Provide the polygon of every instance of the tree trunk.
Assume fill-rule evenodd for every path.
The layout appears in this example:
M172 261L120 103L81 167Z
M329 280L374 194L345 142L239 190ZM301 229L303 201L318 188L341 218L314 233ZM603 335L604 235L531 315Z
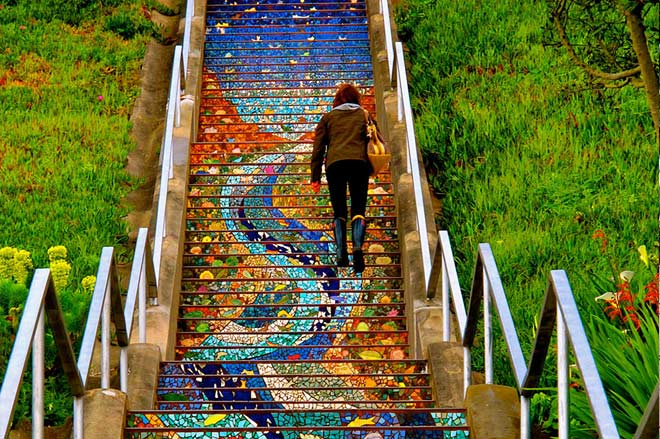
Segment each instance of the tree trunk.
M654 126L656 142L660 149L660 89L658 76L651 58L648 46L641 15L643 8L642 4L633 9L625 11L626 21L631 37L633 48L636 54L641 70L641 74L644 85L645 91Z

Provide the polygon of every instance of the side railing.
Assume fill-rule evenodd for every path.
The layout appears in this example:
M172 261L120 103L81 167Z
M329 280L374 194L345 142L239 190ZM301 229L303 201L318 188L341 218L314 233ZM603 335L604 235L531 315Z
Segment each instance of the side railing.
M88 381L94 350L98 348L98 335L100 330L101 388L110 388L110 362L111 322L114 323L116 342L121 347L120 362L121 390L126 391L128 364L127 350L131 340L135 308L138 308L139 343L146 342L146 308L148 299L155 304L157 300L156 280L147 229L139 229L127 295L123 307L112 247L103 248L97 273L96 283L92 296L86 325L77 362L64 321L49 269L37 269L34 274L0 392L0 438L8 436L30 350L32 350L32 437L38 439L44 438L45 326L47 322L53 333L59 360L66 375L74 399L73 416L73 439L83 439L83 398Z
M488 244L480 244L467 313L459 282L448 233L440 231L436 249L431 248L423 203L418 151L415 138L413 117L410 102L402 43L393 40L388 0L380 0L380 11L383 16L385 42L388 59L389 77L398 97L398 120L405 123L406 135L407 171L412 175L417 212L416 220L421 246L424 279L428 298L432 300L438 287L441 292L443 341L449 341L453 332L464 347L464 392L471 383L471 352L479 323L483 320L485 378L487 383L493 383L493 330L492 311L494 306L508 351L521 403L521 438L531 438L531 431L528 399L536 388L543 371L552 335L556 328L558 353L557 357L558 409L559 439L569 438L569 348L573 352L599 433L601 438L620 438L579 314L566 273L552 270L541 311L540 324L529 364L525 360L493 255ZM646 437L644 432L658 433L658 422L658 389L650 400L636 438ZM458 327L452 332L452 320Z
M159 193L156 214L156 222L154 234L154 263L156 274L160 271L164 239L168 236L167 221L167 210L169 183L174 177L174 150L173 146L174 134L174 129L181 126L181 101L188 73L188 61L191 44L191 37L192 21L194 14L194 0L188 0L186 4L185 26L182 44L175 47L173 59L165 125L165 132L163 137L160 157L161 165Z
M165 125L165 129L160 156L161 161L160 184L156 216L156 221L154 241L154 264L156 273L160 272L163 244L167 234L167 206L169 183L174 176L173 147L173 141L174 127L181 127L181 111L182 77L185 73L181 46L176 46L174 54Z

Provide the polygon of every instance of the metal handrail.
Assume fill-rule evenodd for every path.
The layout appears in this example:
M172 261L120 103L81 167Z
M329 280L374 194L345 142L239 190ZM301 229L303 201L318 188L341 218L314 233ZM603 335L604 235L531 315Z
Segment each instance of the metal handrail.
M558 356L557 360L559 396L559 438L568 438L568 417L569 363L568 348L570 342L576 361L599 433L601 438L619 438L618 433L600 377L582 323L566 273L562 270L555 270L551 274L543 304L533 352L529 362L527 375L520 386L520 393L529 397L538 386L542 373L554 326L557 328L557 342Z
M492 251L488 244L480 244L472 282L468 312L462 307L463 302L447 231L441 231L439 235L437 254L442 255L436 259L441 265L439 270L442 274L439 278L443 304L449 303L450 297L454 304L454 313L459 325L458 337L465 350L464 392L470 384L470 355L478 325L482 317L484 322L484 347L485 383L493 383L493 362L492 303L494 305L508 350L521 405L521 438L531 438L531 426L529 420L529 398L538 387L555 325L557 329L558 411L559 439L569 438L569 406L568 402L569 380L568 353L569 343L575 356L600 437L605 438L620 438L611 411L579 314L566 273L560 270L552 271L542 308L534 348L529 363L525 361ZM443 329L451 324L450 306L443 306ZM443 339L448 342L450 330L444 329Z
M432 260L431 255L430 248L428 244L428 231L425 214L418 154L418 148L416 142L412 112L408 90L407 76L403 52L403 45L399 42L395 42L395 50L394 65L397 83L398 117L398 122L405 121L406 134L407 162L407 170L412 176L416 210L416 220L417 228L420 238L422 257L422 266L424 277L426 291L429 291L429 283L431 275Z
M167 117L165 123L165 131L163 139L163 146L161 150L161 165L160 184L156 218L155 238L153 256L155 272L160 274L160 269L164 239L167 235L167 225L166 218L169 182L174 176L173 163L173 136L174 128L181 125L180 115L181 113L181 96L182 92L181 83L181 77L184 71L182 60L182 47L178 44L175 48L167 109Z
M187 79L188 71L188 60L190 49L191 41L192 19L194 15L194 10L195 0L188 0L186 3L186 10L184 32L182 47L183 56L182 61L183 61L184 79Z
M0 437L7 438L22 379L27 363L28 352L32 349L33 384L32 407L33 438L44 438L44 360L45 334L44 310L48 317L48 323L53 331L59 359L66 374L74 399L73 438L83 439L83 399L100 324L101 330L101 388L110 388L110 321L114 321L117 343L122 349L120 360L122 392L126 390L128 359L126 349L130 343L132 323L136 305L139 309L138 317L140 342L146 342L146 312L147 298L154 301L157 294L153 263L147 238L148 229L140 229L138 234L126 301L126 305L123 309L114 259L114 249L110 247L103 248L80 350L77 362L66 328L49 269L37 269L34 275L0 392L0 407L11 409L0 411Z
M52 329L62 367L67 375L70 387L74 397L84 394L84 382L75 364L75 358L51 277L49 269L37 269L34 275L14 343L0 391L0 424L0 434L4 439L8 436L23 376L27 365L28 355L32 348L33 386L32 404L33 418L33 437L43 438L44 430L44 403L43 399L44 385L44 353L45 349L44 310L48 316L48 323Z
M390 83L392 82L394 70L394 48L392 32L392 28L390 24L389 0L380 0L380 12L384 18L384 23L385 47L387 56L388 64L388 71Z
M182 45L177 45L174 52L167 108L167 115L165 123L165 131L162 142L161 155L161 166L159 194L156 215L155 237L153 255L154 264L157 280L160 269L164 239L167 237L167 220L166 216L169 184L169 180L174 179L173 152L173 140L174 128L181 127L181 101L185 83L188 73L188 61L191 43L192 19L194 15L194 0L188 0L186 6L186 11L184 33Z
M451 300L458 326L457 336L464 347L464 392L470 383L471 375L471 350L479 321L484 318L484 358L486 382L491 384L493 379L492 318L491 309L494 304L508 351L520 397L521 409L521 438L529 438L531 434L528 397L543 369L553 327L556 320L558 344L559 439L568 438L569 415L568 411L568 356L569 340L577 360L577 365L583 377L586 393L599 431L602 438L619 438L618 433L579 315L566 274L562 271L552 271L541 316L543 325L539 328L536 345L528 366L525 361L494 258L489 244L480 244L473 280L468 312L466 312L447 231L439 232L438 243L432 258L422 198L421 181L418 157L402 44L391 39L391 25L387 0L381 0L380 5L385 31L390 79L395 72L398 103L398 120L406 123L407 171L412 174L415 200L417 208L417 225L421 246L424 279L428 298L434 297L436 287L439 282L442 294L442 314L443 340L448 342L451 334ZM479 312L483 301L483 315Z

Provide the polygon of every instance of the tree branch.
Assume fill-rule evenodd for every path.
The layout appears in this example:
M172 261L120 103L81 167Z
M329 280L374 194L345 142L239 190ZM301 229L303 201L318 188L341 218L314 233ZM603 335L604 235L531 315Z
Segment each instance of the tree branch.
M589 74L595 78L613 81L621 80L636 76L641 73L641 67L639 66L632 69L614 73L609 73L594 68L585 62L579 57L568 38L564 25L561 23L560 14L553 12L552 16L554 24L562 44L575 64L579 66Z

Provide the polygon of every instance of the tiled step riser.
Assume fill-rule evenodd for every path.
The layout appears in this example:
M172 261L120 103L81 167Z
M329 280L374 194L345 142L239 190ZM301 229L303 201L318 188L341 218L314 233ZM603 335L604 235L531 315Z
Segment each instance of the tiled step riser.
M323 49L306 47L302 41L297 45L289 41L288 47L278 51L278 56L259 56L262 49L249 47L233 49L219 47L209 54L209 58L204 60L204 66L208 73L216 75L224 71L224 67L234 67L238 71L244 67L256 67L255 71L274 72L282 70L286 72L303 71L314 72L318 71L337 72L345 72L341 65L351 65L355 72L361 72L369 69L370 57L369 48L361 45L328 47ZM232 94L236 91L227 91ZM284 70L283 66L289 69ZM269 53L263 49L265 53Z
M183 439L210 438L218 439L223 438L244 438L307 439L335 439L339 438L362 439L411 437L415 439L444 439L467 438L470 431L460 427L405 427L400 426L379 428L316 427L291 427L263 428L247 427L243 428L231 427L225 429L201 427L196 430L184 430L173 428L151 429L141 428L137 430L131 429L125 429L125 439L170 439L174 438ZM208 432L203 437L202 432Z
M287 376L294 380L313 375L330 380L339 377L353 377L358 381L367 383L370 377L379 376L389 380L393 374L398 377L415 377L421 375L427 376L427 362L420 360L403 359L394 361L390 360L313 360L305 362L276 361L270 360L238 361L206 361L202 363L187 361L178 361L162 362L159 374L161 383L171 377L177 380L184 376L194 380L196 376L213 375L242 375L257 379L262 377L279 376Z
M238 188L271 186L267 185L271 177L255 175L260 170L255 168L254 172L244 172L228 175L229 174L208 173L208 167L206 172L196 172L189 176L189 184L198 185L224 186L224 190L232 190ZM296 184L300 193L309 191L309 172L301 172L299 173L279 173L278 178L279 182L277 187L285 188ZM388 175L384 173L375 180L379 183L383 175ZM326 201L322 204L327 204L330 202ZM245 177L245 179L237 178L239 177ZM251 180L247 181L248 176ZM373 202L368 200L367 203ZM286 221L286 218L281 219ZM325 187L323 189L325 194Z
M229 91L211 87L216 81L209 81L205 83L206 87L202 91L202 99L213 97L222 98L230 102L236 101L242 103L250 102L254 105L268 103L273 99L287 99L288 102L296 100L324 103L331 106L333 100L334 94L328 91L329 89L320 84L315 87L307 89L288 89L286 90L282 87L253 87L249 89L237 89ZM363 94L362 98L367 109L373 109L375 106L375 99L368 88L364 88L361 92ZM260 127L273 125L266 120L262 120L257 127L242 122L238 123L245 128L249 127L248 132ZM207 116L203 113L199 116L203 118ZM222 125L231 125L229 122Z
M340 15L345 17L349 17L353 15L359 15L364 16L366 11L364 7L355 7L345 2L327 3L315 3L311 6L304 5L304 2L294 3L281 2L268 5L267 12L271 14L280 14L284 15L293 14L298 14L302 11L305 15L314 16L335 16ZM227 16L225 15L237 16L262 15L266 13L263 9L257 10L256 5L242 4L234 4L214 5L207 5L206 13L210 15ZM263 6L263 3L258 4Z
M243 410L245 408L268 411L285 405L294 410L301 408L322 410L335 408L341 405L358 410L379 410L384 411L409 408L433 408L433 401L429 399L421 399L415 402L410 402L409 395L405 395L399 400L392 398L382 402L377 401L378 395L357 395L355 400L346 399L339 401L331 401L332 394L325 394L318 392L305 392L301 391L284 395L282 400L268 401L257 401L244 404L238 402L234 408ZM172 402L157 402L156 409L165 411L172 410L179 410L183 411L202 408L208 405L204 399L185 401L176 403ZM315 400L327 396L328 402L319 402ZM307 397L316 399L312 402L307 402L302 399ZM348 392L339 390L335 393L342 395ZM260 392L254 392L255 395L260 396ZM265 396L270 394L266 391Z
M385 437L392 437L393 432L414 434L415 438L437 438L444 432L463 430L464 418L463 413L433 411L422 409L392 409L384 411L364 409L357 415L346 407L344 410L321 410L309 411L301 410L271 409L262 411L251 408L240 408L240 414L236 414L236 409L216 407L213 412L201 412L194 410L188 410L189 421L198 428L218 433L236 431L238 422L248 421L239 430L245 432L298 432L309 434L310 427L318 437L326 437L326 433L342 431L350 437L360 437L361 432L385 434ZM152 423L156 417L159 424L164 427L149 429L153 431L176 431L177 418L164 413L147 414L129 416L129 426Z
M335 301L340 292L341 296L345 300L350 300L347 298L353 297L355 302L364 296L372 303L397 303L403 301L403 292L398 289L391 289L380 288L376 289L362 288L351 288L347 286L339 290L323 290L324 294L332 295ZM235 291L231 290L225 291L209 291L205 284L198 285L196 290L185 290L181 291L181 306L187 306L190 301L203 299L209 302L205 305L211 305L210 301L221 303L224 301L234 299L225 297L235 295ZM251 294L257 294L264 296L274 295L279 298L288 295L293 295L292 300L299 300L295 298L301 294L309 294L299 289L288 289L285 287L279 287L274 290L251 290ZM277 298L271 299L264 298L263 300L270 300L274 301L278 300ZM213 297L204 299L205 296L213 296Z
M219 304L233 301L236 295L234 290L220 291L211 291L204 285L200 286L196 286L197 291L182 291L180 300L181 312L180 316L191 311L197 311L200 306L206 307L211 304ZM325 294L332 295L335 303L329 304L324 304L325 307L341 306L341 301L349 303L357 303L362 300L363 290L351 290L347 288L345 289L332 291L324 290ZM373 298L371 299L372 303L383 304L403 304L403 293L399 290L390 290L378 289L368 291ZM292 301L300 302L298 297L302 294L308 294L299 289L295 290L277 289L278 290L262 291L251 290L251 294L258 294L263 297L262 301L270 301L275 303L283 297L291 297ZM203 310L203 316L209 315L212 311Z
M340 340L361 341L366 344L375 339L393 339L404 344L407 338L404 314L395 310L391 311L391 315L386 317L371 316L367 317L347 317L347 308L318 306L319 312L315 315L295 311L280 311L279 314L291 314L292 317L281 316L269 319L246 312L241 314L238 310L230 311L200 318L183 318L179 322L182 337L207 335L214 332L227 336L233 340L269 337L267 341L275 343L279 336L284 336L285 340L308 339L313 336L336 339L339 346L344 343ZM204 305L191 303L189 309L198 309ZM247 325L244 329L235 326L239 324Z
M296 71L286 72L272 72L264 73L242 72L232 67L228 67L215 72L219 82L254 81L259 81L268 82L275 86L279 83L291 83L291 81L305 81L312 80L341 83L344 82L351 82L358 79L367 77L370 72L364 71L358 71L347 73L341 70L313 72L300 72Z
M194 320L221 316L229 312L234 313L237 308L252 313L259 313L281 317L280 313L285 315L295 308L299 312L313 312L319 308L330 309L343 308L347 306L340 303L327 303L327 298L317 294L313 296L309 293L303 291L300 295L288 294L282 294L270 297L268 302L265 297L261 303L254 303L247 299L238 296L233 298L228 295L224 297L214 297L215 304L205 306L203 310L198 307L182 305L179 309L179 317ZM379 316L388 317L392 315L402 314L405 304L401 302L392 302L392 298L399 300L401 299L394 293L387 302L379 303L359 302L349 305L356 308L351 312L363 314L367 316Z
M240 162L232 163L219 163L197 164L190 170L194 173L207 172L220 175L225 174L232 176L240 174L245 174L252 170L265 170L263 169L270 166L270 174L291 173L303 174L304 173L309 173L309 162L305 163L269 161L270 157L264 157L261 162L249 165ZM232 195L239 195L244 197L255 196L265 196L260 194L256 194L252 193L235 194L229 194L221 192L215 196L220 197L226 197ZM244 147L253 148L259 144L240 142L231 142L236 147ZM309 193L304 194L309 198L301 200L303 202L315 201L319 198ZM192 203L201 197L194 195L188 198ZM284 194L282 196L298 196L300 195ZM277 184L272 187L277 190ZM269 144L273 145L277 146L279 144ZM307 188L309 192L312 189ZM328 203L327 199L324 204ZM270 193L265 195L271 195Z
M220 20L210 20L209 26L206 27L206 33L208 41L213 41L213 36L242 36L253 37L257 35L277 34L282 35L292 34L298 36L302 33L306 33L310 35L314 35L318 33L328 33L337 27L332 24L318 24L318 25L302 23L276 24L261 24L237 26L228 26L226 20L222 19ZM348 24L342 26L342 31L336 34L338 41L355 37L363 39L368 36L364 31L364 24Z
M201 246L202 248L213 245L213 241L219 240L226 232L222 230L202 231L188 230L187 237L192 240L184 243L185 248L184 253L192 246ZM285 225L278 228L260 229L264 233L297 233L298 238L307 234L322 233L332 233L332 230L325 226L302 228L297 228L293 225ZM391 236L396 234L396 230L392 227L385 227L373 224L370 221L367 233L382 234L386 234L388 238L392 239ZM280 224L276 223L269 226L276 227ZM227 221L234 221L232 220L224 220Z
M257 66L263 69L273 70L282 65L288 66L288 70L304 68L309 71L326 70L336 71L337 64L345 63L350 64L358 70L364 70L370 68L370 61L369 46L357 45L330 46L322 49L309 47L305 42L300 42L296 45L292 42L288 42L286 47L279 51L277 56L259 56L260 48L247 46L233 49L219 47L209 53L209 57L205 58L204 65L209 71L215 71L214 67L223 66L230 66L234 67ZM294 61L302 55L304 57L302 61ZM328 56L328 50L332 51L332 56Z
M287 80L259 79L259 80L236 78L230 79L224 78L223 85L237 91L248 89L257 91L261 90L268 91L277 91L282 94L278 96L288 96L289 90L294 90L300 86L300 80ZM335 87L344 82L350 82L359 89L373 86L373 81L363 75L346 75L343 77L332 80L312 77L305 79L305 83L309 83L311 88L320 88ZM202 84L203 91L214 90L219 90L217 79L209 80L205 78ZM204 112L199 116L205 116Z
M383 347L401 345L405 347L407 342L404 321L400 318L384 318L368 320L358 319L350 328L337 328L329 324L327 318L323 316L307 318L299 315L297 320L288 320L283 317L257 330L252 331L236 327L236 323L242 320L240 314L235 309L224 314L219 312L217 316L202 318L186 318L179 321L179 333L176 340L186 340L213 335L216 339L230 342L235 345L229 349L242 348L241 343L249 344L248 340L259 338L263 340L262 344L255 342L259 346L279 345L286 342L292 345L299 345L304 342L309 347L311 339L317 340L316 345L325 345L329 341L335 346L343 346L362 347L376 344ZM245 321L250 322L250 318L246 316ZM289 315L290 311L280 311Z
M233 427L226 429L209 430L205 428L190 431L164 428L157 430L142 428L125 430L125 439L170 439L174 438L183 439L212 438L216 439L227 438L257 438L268 437L292 439L334 439L348 437L352 439L370 439L386 437L413 437L417 439L446 439L467 438L470 430L459 428L440 427L422 431L419 427L412 428L378 429L363 430L338 428L285 428L278 430L277 436L268 436L270 430L251 428L241 429Z
M349 377L335 374L331 378L327 374L321 375L308 374L290 375L265 375L225 374L219 375L215 374L215 378L222 384L222 380L245 383L248 388L255 389L262 388L266 382L272 384L269 388L280 390L283 385L298 389L332 389L337 390L336 384ZM429 376L425 374L403 374L371 375L366 374L362 375L350 374L354 386L345 387L351 390L370 390L377 389L381 391L385 389L392 389L399 390L409 388L428 389ZM163 392L175 390L179 391L192 390L188 387L188 382L196 377L189 374L174 374L170 369L164 369L159 378L159 392Z
M284 115L289 116L297 116L320 115L330 110L332 103L320 102L318 98L309 98L307 103L300 99L296 99L296 103L290 103L284 102L279 105L267 105L271 115L276 116ZM235 107L237 99L228 98L233 102L230 102L223 97L205 96L201 102L202 108L211 107L216 110L229 110ZM253 102L241 106L244 113L257 113L263 109L264 104L269 102ZM289 141L257 142L266 146L271 143L281 143L289 145L306 144L310 144L310 140L296 141L291 140Z
M343 278L330 278L322 280L311 280L308 278L286 278L265 280L261 279L226 280L218 279L184 279L182 283L182 288L187 291L196 291L201 288L205 291L242 291L246 293L253 291L276 291L281 288L286 289L296 289L314 291L309 287L315 287L319 291L334 291L345 286L336 284L342 282L349 284L344 287L350 288L351 284L360 283L359 279L348 277ZM386 278L374 279L372 278L360 287L364 290L378 290L392 288L400 288L402 282L397 279Z
M196 269L184 269L183 274L184 278L189 279L198 279L203 277L207 277L210 272L213 276L213 279L219 280L230 278L231 274L230 269L226 269L209 266L204 266ZM314 264L297 265L293 264L289 265L280 265L279 270L284 268L300 270L309 270L313 273L319 273L319 265L323 266L322 268L328 271L334 268L335 261L329 255L325 260L317 258ZM387 278L395 278L399 272L399 267L385 266L374 264L371 256L364 260L368 267L377 271L377 275ZM272 266L260 268L246 266L240 268L244 276L249 275L255 278L267 279L269 274L274 272Z
M314 359L329 358L339 360L362 360L368 357L376 359L381 358L385 359L406 357L407 351L402 348L376 350L366 347L359 350L348 350L342 346L330 350L326 348L300 348L282 349L278 347L256 347L246 348L239 351L225 349L219 341L218 344L211 344L207 347L201 346L194 349L179 347L175 348L175 358L184 360L197 359L203 361L217 360L226 361L230 360L239 361L244 361L252 359L267 358L282 361L307 361ZM205 337L204 342L209 340Z
M292 217L297 214L301 214L305 216L312 216L320 218L332 218L332 211L329 205L324 204L328 202L326 198L321 206L234 206L194 207L188 210L187 214L188 218L192 217L211 218L222 218L228 215L237 215L248 217L247 211L251 211L249 216L255 216L260 217L269 216L274 217L273 213L282 213L288 217ZM374 217L391 215L394 209L392 205L383 207L377 206L372 207L367 204L366 213L366 217L370 219ZM236 221L241 221L237 218Z
M273 255L272 251L265 250L261 252L230 253L223 245L218 244L216 249L213 245L203 248L192 243L188 248L192 251L183 255L183 263L187 268L200 267L222 267L226 269L239 270L250 267L259 268L272 267L272 264L260 265L250 261L251 256L260 256ZM288 268L300 267L310 269L335 267L336 261L334 246L329 246L325 251L305 252L308 257L304 260L290 261L286 263L279 262L278 266ZM365 253L365 259L370 266L377 266L398 265L396 250L386 251L383 247L382 251ZM348 243L349 254L352 252L352 244ZM227 278L231 273L221 275ZM367 239L367 243L372 241Z
M239 59L234 59L234 63L216 63L212 66L208 66L209 70L223 72L227 73L229 78L235 75L284 75L285 79L290 79L293 72L312 75L322 75L331 74L336 71L336 63L331 63L321 64L312 59L307 64L298 64L294 66L286 62L283 64L270 64L267 68L261 65L251 65L244 63ZM353 72L368 71L369 66L364 63L360 63L354 59L345 62L351 62L355 67ZM204 106L214 105L205 100L201 103ZM329 111L329 107L324 106L317 111Z
M208 13L221 14L228 12L238 12L258 7L263 13L263 8L267 8L268 11L275 11L283 9L288 10L310 10L312 7L319 10L331 9L336 11L365 10L364 3L341 1L316 1L306 4L298 0L289 0L285 1L281 0L242 1L232 1L222 0L218 1L210 0L207 5L207 9Z
M330 325L327 317L323 316L283 318L272 321L268 320L261 331L246 332L235 328L234 324L241 323L260 323L264 321L265 317L241 317L239 311L235 310L232 316L209 318L186 322L188 326L199 328L195 335L204 336L213 333L212 327L220 329L218 339L225 335L233 340L241 338L234 333L247 334L246 338L262 338L269 335L268 342L275 344L279 336L288 340L297 334L302 334L300 338L308 339L308 334L325 338L338 338L337 335L350 334L358 330L359 325L378 328L382 331L395 331L402 340L408 338L400 332L405 330L405 320L399 314L388 319L380 319L374 322L365 317L347 318L332 318L333 324L344 323L350 327L337 331L334 325ZM368 338L355 336L354 339L358 340ZM380 335L376 333L368 337L372 338ZM226 330L227 326L231 326L233 330ZM381 334L389 335L389 332L382 332ZM341 341L336 345L342 345ZM182 333L188 335L193 333ZM278 331L279 327L283 331Z
M284 16L279 17L256 18L230 19L224 20L219 23L220 27L229 30L228 34L232 34L231 30L238 28L272 28L276 29L280 28L293 27L297 28L300 27L311 28L311 26L332 26L338 24L344 25L348 27L355 26L359 26L366 23L366 19L362 16L357 16L350 18L341 19L341 23L333 23L333 19L318 17L300 18L300 19Z
M189 240L195 240L200 245L214 245L212 241L205 240L204 236L198 236L206 232L211 233L224 230L226 222L231 222L235 219L209 218L205 216L199 217L188 215L187 218L189 234ZM368 219L367 234L375 233L376 229L388 228L392 226L395 219L395 215L386 215L388 216L370 217ZM331 220L327 217L298 215L294 221L312 221L316 224L312 226L312 230L316 230L320 227L328 227L327 231L330 233ZM288 226L290 220L286 219L279 221L271 222L270 228L279 225ZM272 220L272 217L251 217L252 222L268 220ZM387 255L393 257L395 260L395 255ZM223 252L224 254L232 252Z
M296 208L301 207L305 207L310 204L320 203L318 194L309 194L305 193L297 194L273 193L260 194L258 193L245 193L248 191L239 191L234 186L233 193L224 193L220 192L213 195L196 195L188 198L188 209L212 207L216 207L212 204L221 204L226 200L228 205L230 200L235 200L238 196L247 205L266 200L274 204L274 207L279 208L278 203L284 200L298 204L286 206ZM392 196L388 194L383 194L378 201L383 200L390 203L388 207L394 208ZM330 208L331 206L326 198L322 204L318 204L314 207ZM228 206L236 208L236 204ZM221 173L223 169L218 169ZM261 208L267 206L257 206Z

